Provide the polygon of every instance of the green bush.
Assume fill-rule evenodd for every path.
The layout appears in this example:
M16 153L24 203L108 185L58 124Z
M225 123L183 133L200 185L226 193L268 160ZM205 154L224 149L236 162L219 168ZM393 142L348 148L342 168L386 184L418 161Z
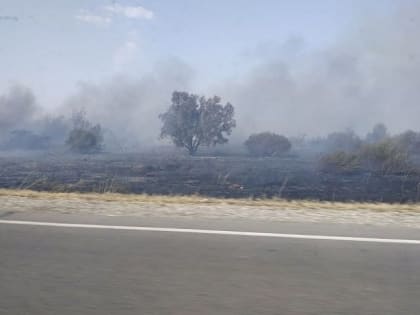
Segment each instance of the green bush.
M254 134L249 137L244 144L247 148L249 153L254 156L279 156L284 154L291 150L291 144L289 140L284 136L273 133L267 132L262 132L264 133Z

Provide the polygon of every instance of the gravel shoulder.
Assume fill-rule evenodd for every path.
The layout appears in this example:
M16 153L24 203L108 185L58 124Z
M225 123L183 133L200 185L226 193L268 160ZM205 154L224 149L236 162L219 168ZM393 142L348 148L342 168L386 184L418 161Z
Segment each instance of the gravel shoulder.
M384 226L390 225L400 227L420 228L420 204L397 204L339 203L308 201L264 200L206 198L198 196L185 197L181 196L158 196L136 195L103 194L50 193L19 190L0 190L0 217L8 213L33 212L53 212L65 214L90 214L112 216L163 217L201 218L224 219L243 219L278 222L303 222L357 224Z

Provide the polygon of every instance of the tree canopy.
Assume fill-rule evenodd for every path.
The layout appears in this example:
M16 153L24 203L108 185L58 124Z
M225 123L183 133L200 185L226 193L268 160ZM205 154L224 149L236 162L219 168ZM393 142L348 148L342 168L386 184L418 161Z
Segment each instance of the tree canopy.
M178 147L183 147L187 149L190 155L194 155L200 146L212 146L228 142L228 138L236 124L234 117L234 108L229 102L225 105L221 105L221 98L217 96L210 98L184 92L175 91L172 96L172 101L171 105L167 111L159 116L163 123L161 131L161 138L168 138Z

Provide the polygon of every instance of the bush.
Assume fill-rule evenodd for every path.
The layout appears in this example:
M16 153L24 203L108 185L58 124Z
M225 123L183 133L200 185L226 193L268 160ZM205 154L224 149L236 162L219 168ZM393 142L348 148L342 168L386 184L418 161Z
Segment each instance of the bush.
M371 144L367 144L362 147L359 154L362 163L365 168L372 171L378 171L384 174L397 173L405 173L410 172L411 168L409 160L409 156L406 150L402 149L395 141L389 140L385 140L380 142Z
M102 150L102 145L103 141L102 130L100 124L95 126L87 129L76 128L71 131L66 142L72 151L80 153L96 153Z
M321 170L326 172L333 173L351 173L360 170L360 162L358 154L343 152L345 151L340 151L334 153L328 154L322 157L320 161L320 166Z
M323 156L320 161L321 170L328 172L339 172L343 173L356 171L360 169L372 172L377 172L384 175L391 174L395 174L408 173L414 170L410 161L408 152L398 143L395 140L387 139L377 143L364 144L360 149L353 153L341 151Z
M247 148L249 153L254 156L279 156L284 154L291 150L291 144L289 140L284 136L273 133L267 132L262 133L254 134L249 137L244 144Z
M104 140L102 128L99 124L92 126L90 122L86 118L86 112L83 110L73 113L72 120L73 124L73 128L70 132L66 141L66 145L69 146L70 150L74 152L85 154L92 153L96 153L101 151L103 147L103 142Z

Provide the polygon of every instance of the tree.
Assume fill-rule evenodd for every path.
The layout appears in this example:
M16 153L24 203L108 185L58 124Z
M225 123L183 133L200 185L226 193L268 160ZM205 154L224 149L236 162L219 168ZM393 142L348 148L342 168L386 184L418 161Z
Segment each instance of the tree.
M81 112L74 113L72 118L73 124L73 128L70 132L66 141L66 143L72 151L85 154L88 153L96 153L102 150L103 144L103 132L101 127L99 124L92 126L90 122L85 118L85 111L79 111Z
M274 133L266 132L261 132L263 133L254 134L249 137L244 144L247 148L250 154L256 156L279 156L284 154L291 149L291 144L289 140L285 137Z
M190 155L194 155L200 145L211 146L228 142L227 136L230 135L232 130L236 125L234 118L234 108L229 102L225 105L220 104L221 98L217 96L210 98L200 97L196 95L185 92L181 92L175 91L172 96L172 103L169 109L158 117L164 122L161 131L161 138L169 138L178 147L183 147L187 149Z

